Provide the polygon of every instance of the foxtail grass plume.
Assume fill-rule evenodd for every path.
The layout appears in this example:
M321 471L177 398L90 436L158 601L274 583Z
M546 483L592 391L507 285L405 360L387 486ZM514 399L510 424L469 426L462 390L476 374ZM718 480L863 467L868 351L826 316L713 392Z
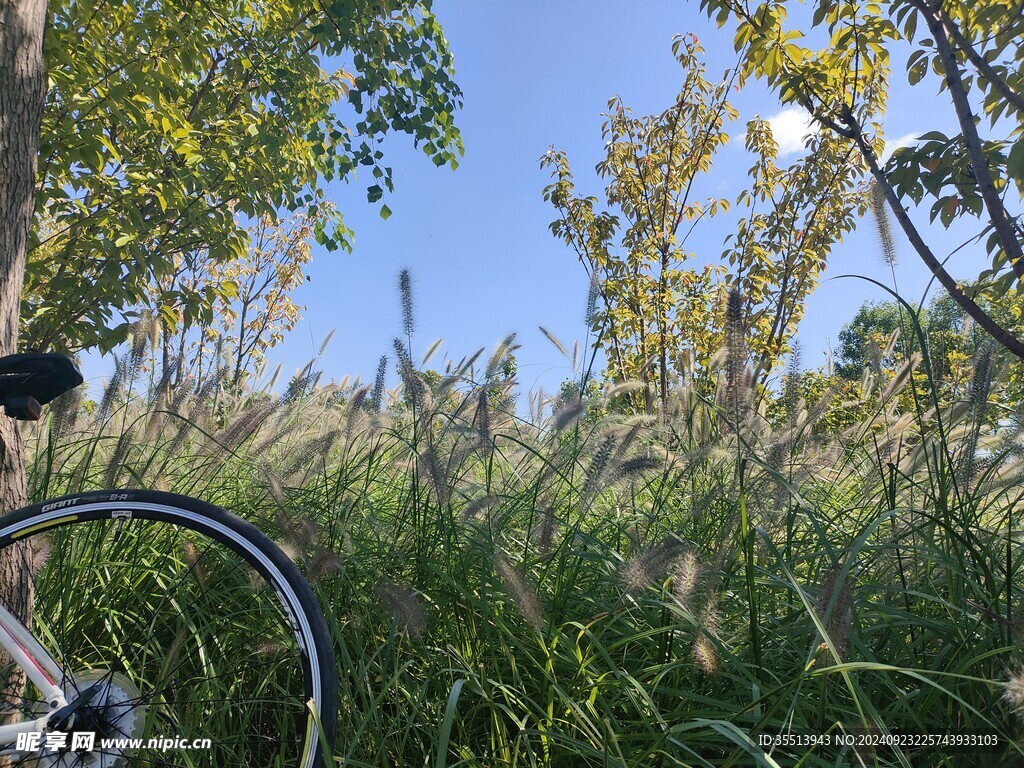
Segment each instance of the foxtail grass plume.
M597 300L600 294L601 284L600 277L596 270L591 272L588 290L584 321L588 328L593 328L597 320Z
M676 537L668 536L656 545L640 552L624 566L621 576L622 588L629 594L638 594L652 586L663 577L669 566L680 553L684 545Z
M170 413L181 415L185 403L194 392L195 382L191 376L187 376L175 386L174 391L167 408Z
M979 424L984 421L989 395L991 391L993 375L993 344L989 342L981 345L974 356L972 368L972 377L968 389L968 398L970 406L972 423Z
M738 288L732 287L728 293L725 323L725 405L731 429L738 429L740 424L744 420L749 403L749 382L747 376L747 352L743 294Z
M377 414L381 411L387 364L387 356L381 356L379 360L370 400L371 413Z
M150 398L151 411L165 408L169 401L171 391L173 387L175 375L183 363L183 357L179 354L174 360L163 366L156 384L153 386Z
M323 547L317 549L306 563L306 575L310 582L314 584L339 572L342 568L342 561L338 554L329 548Z
M20 544L25 548L28 559L29 573L33 575L38 574L46 564L52 550L52 540L50 536L37 536Z
M882 403L887 402L899 393L912 379L912 375L914 371L921 362L922 358L919 352L915 352L911 356L893 375L891 379L879 396Z
M594 454L587 472L580 494L580 512L585 513L589 504L605 485L608 478L606 477L613 468L612 458L615 451L616 441L614 437L609 435L603 438Z
M447 470L436 450L429 445L420 455L420 463L425 466L430 485L440 506L444 507L448 504L449 492Z
M622 435L617 441L616 449L612 459L617 465L621 465L625 458L629 449L637 438L648 424L648 417L635 418L623 425L626 429L618 428L618 433Z
M308 474L309 470L323 467L326 463L328 453L340 434L339 430L335 429L324 434L306 441L297 452L292 460L283 471L285 478L301 473Z
M266 436L253 446L251 450L251 455L263 457L282 444L285 437L295 429L295 424L283 418L275 420L277 427L269 432Z
M462 520L466 521L475 520L479 518L491 507L499 500L495 497L490 495L484 495L473 499L462 508L461 515Z
M578 399L574 399L566 402L560 402L553 414L552 425L556 433L561 432L576 423L583 414L585 410L583 403Z
M618 467L618 474L625 477L633 477L657 471L661 469L663 464L662 460L649 456L635 456L621 462Z
M783 406L787 424L794 426L802 395L803 382L802 359L802 349L799 341L794 341L790 355L780 397Z
M320 346L316 357L318 358L322 357L332 339L335 334L336 330L332 328L325 337Z
M497 552L494 556L494 563L495 569L502 581L506 590L512 598L522 616L535 630L540 631L544 624L544 615L538 597L528 584L524 576L515 568L504 554Z
M671 568L673 584L673 596L679 605L685 609L692 610L692 601L700 579L702 567L697 555L690 550L675 559Z
M509 356L520 347L515 342L516 334L514 332L507 335L496 348L486 365L484 379L488 382L494 382Z
M989 397L991 391L993 371L992 343L988 342L981 345L975 354L972 363L972 376L967 389L967 395L969 416L968 433L961 450L958 475L961 482L966 484L975 473L979 438L985 420Z
M881 376L882 368L882 352L877 340L873 337L868 337L866 344L866 360L867 364L866 368L873 373L876 378Z
M360 417L367 411L366 402L369 395L369 386L364 386L358 388L352 395L351 399L347 405L345 420L344 434L346 443L350 443L355 432L355 428L360 421Z
M115 402L120 395L125 374L125 362L120 356L113 356L114 371L105 387L96 412L96 421L101 424L109 417Z
M275 368L273 374L261 390L268 393L272 391L283 369L283 364L279 363Z
M414 316L414 308L412 292L410 271L406 268L400 271L398 279L402 318L402 329L408 341L410 341L415 329ZM411 355L411 349L407 352Z
M267 486L271 496L282 510L287 509L288 505L288 501L284 485L279 475L269 465L264 465L263 469L263 473L267 481Z
M539 326L539 329L542 333L562 355L568 359L572 359L569 352L562 342L551 332L542 326Z
M261 426L278 410L278 404L273 402L256 405L245 409L227 428L219 441L227 450L235 450L244 442L258 431Z
M297 548L305 548L317 539L320 529L316 522L305 516L292 513L286 508L282 508L275 514L275 522L283 540Z
M480 444L483 447L488 449L492 446L491 427L491 423L489 401L487 390L482 388L478 393L477 402L477 408L475 420Z
M74 388L55 399L50 405L51 419L51 428L55 440L67 435L75 428L81 410L83 399L81 388Z
M321 371L314 369L314 361L309 361L299 372L295 374L289 382L284 393L281 398L281 405L292 405L306 399L316 388L322 375Z
M180 368L182 358L180 354L175 361L164 365L157 383L153 386L150 394L146 417L146 425L143 431L143 439L144 443L150 443L154 440L165 420L165 410L170 402L175 372Z
M553 548L554 538L557 528L557 519L551 506L545 506L539 513L540 520L539 533L537 542L538 550L541 555L546 555L550 554Z
M416 639L423 633L427 626L427 620L426 613L416 592L404 586L388 581L384 581L379 586L377 592L381 600L390 612L393 625L397 630L403 632L411 638Z
M717 654L711 638L717 636L719 621L720 621L719 606L720 597L717 590L711 590L708 594L699 619L700 626L694 640L692 650L694 659L699 668L708 676L715 676L719 670Z
M129 384L135 381L142 366L148 344L153 337L154 327L154 319L151 312L144 310L132 325L132 334L131 345L127 360L127 368L125 378Z
M181 545L184 559L188 567L188 572L193 575L201 587L206 588L207 584L207 577L205 569L201 564L202 555L193 541L183 541Z
M1024 668L1015 674L1011 675L1005 686L1003 697L1010 707L1024 718Z
M120 473L125 464L134 440L133 429L129 426L125 430L119 437L114 450L107 464L104 480L106 487L115 487Z
M396 355L398 372L408 399L414 410L418 410L422 407L425 391L424 383L417 375L411 359L401 340L396 338L392 341Z
M820 595L816 606L819 614L825 622L825 629L837 654L842 655L846 648L853 621L852 575L848 572L843 582L837 587L837 582L845 566L845 557L829 566L822 581ZM831 603L831 612L828 610Z
M868 194L868 201L879 240L883 260L888 267L895 267L897 260L897 256L892 224L883 189L876 180L872 179L869 185Z

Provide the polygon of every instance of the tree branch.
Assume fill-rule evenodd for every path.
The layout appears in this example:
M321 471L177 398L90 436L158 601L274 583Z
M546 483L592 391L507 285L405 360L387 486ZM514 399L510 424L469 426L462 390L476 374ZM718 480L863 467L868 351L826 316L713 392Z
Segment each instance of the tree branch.
M934 14L929 12L921 0L910 0L922 13L934 38L936 49L941 60L946 74L945 78L962 132L973 175L993 226L1014 273L1019 280L1024 280L1024 251L1016 235L1010 218L996 189L990 168L983 151L973 112L964 87L959 64L951 47L939 12Z
M942 14L941 22L957 47L963 52L965 56L977 70L992 86L995 90L1019 112L1024 113L1024 97L1013 90L1008 84L1005 79L999 76L991 65L977 51L961 31L958 25L946 14Z
M1003 347L1020 359L1024 360L1024 343L997 323L975 302L966 294L944 268L924 241L888 180L870 144L852 115L847 114L845 121L870 169L872 175L879 185L893 214L916 251L939 282L963 309L972 318Z

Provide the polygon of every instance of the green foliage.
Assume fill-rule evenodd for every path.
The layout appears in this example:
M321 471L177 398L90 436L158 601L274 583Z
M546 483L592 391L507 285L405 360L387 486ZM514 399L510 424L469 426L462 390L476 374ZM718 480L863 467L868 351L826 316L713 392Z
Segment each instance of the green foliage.
M920 351L920 344L907 312L894 301L864 303L853 319L840 330L835 371L845 380L860 381L866 368L871 375L892 374ZM977 351L988 344L988 337L973 323L960 306L947 295L939 295L920 314L919 321L928 344L930 364L940 397L947 401L965 397L972 375L971 360ZM998 386L990 395L990 400L1010 407L1019 402L1024 391L1024 363L996 354L998 367L1006 366ZM1021 334L1024 330L1016 302L990 302L982 297L981 304L987 313L996 318L1002 326Z
M860 170L845 142L819 137L812 139L809 154L788 167L777 166L777 148L767 121L753 120L747 127L747 149L758 158L750 173L752 186L738 196L736 203L747 208L723 255L731 270L687 249L687 241L702 220L728 212L731 201L714 197L696 201L700 185L710 173L716 153L728 140L727 124L738 116L726 96L743 81L734 72L717 84L706 79L701 48L694 37L680 37L672 48L683 70L684 80L674 106L660 114L636 119L618 99L613 99L602 131L607 153L596 169L608 182L605 193L608 211L596 211L597 198L577 195L568 157L552 149L541 161L555 179L542 193L560 215L551 225L552 233L574 249L590 275L596 276L601 307L589 319L608 358L608 377L619 382L636 380L648 383L666 408L671 382L697 379L707 392L711 386L711 360L723 343L724 298L729 287L738 288L744 296L742 321L749 333L749 347L762 374L769 372L783 354L832 247L854 226L854 212L862 207L862 193L855 187Z
M142 3L58 2L50 4L45 49L50 85L42 128L39 168L40 229L28 263L23 305L24 341L28 347L111 348L128 337L128 323L113 325L118 311L138 305L148 289L173 274L175 262L200 252L221 263L246 256L248 222L299 210L319 221L315 237L329 248L348 247L350 235L337 212L318 219L325 180L352 178L357 167L365 170L369 201L379 201L392 186L392 174L376 144L386 132L407 132L438 165L456 166L462 143L451 119L462 100L452 77L452 58L428 0L405 3L350 0L322 5L279 0L199 3L188 0L148 0ZM191 322L209 317L213 300L228 297L209 284L187 295L162 296L159 303L182 306Z
M240 390L254 371L265 364L267 351L281 342L298 321L302 308L293 301L292 294L305 280L304 269L312 257L313 232L331 216L334 207L323 203L312 216L302 212L278 220L268 214L246 228L249 244L245 256L224 262L203 251L175 258L171 271L147 287L147 302L155 308L153 334L160 348L162 368L175 370L172 386L190 374L201 382L205 374L222 364L230 371L230 388ZM209 295L211 299L203 317L197 318L197 296Z
M833 247L854 228L856 216L865 210L864 189L857 183L862 173L847 142L833 136L814 134L808 138L806 154L786 168L777 166L777 147L767 121L756 119L747 125L746 148L758 158L748 174L752 186L738 196L737 206L747 206L747 215L738 220L735 233L727 237L727 248L723 255L736 275L735 283L748 303L749 346L762 369L769 370L789 348L789 342L804 314L805 301L816 286Z
M859 380L866 366L877 372L883 369L892 370L907 360L916 344L913 334L908 333L909 321L901 307L894 301L880 302L864 302L853 318L843 326L838 335L839 345L836 363L836 372L845 379ZM921 323L927 330L946 333L959 330L962 316L954 318L942 317L942 323L929 323L930 311L922 314Z
M607 179L606 202L618 212L594 212L596 197L577 198L567 157L553 149L542 159L542 167L550 167L556 181L544 190L544 198L557 209L560 218L551 225L552 233L575 249L588 271L599 277L602 308L592 316L593 330L605 329L603 345L607 351L612 379L649 381L664 398L667 394L669 372L685 375L678 365L684 339L692 354L707 358L714 351L715 319L713 309L721 268L683 266L695 256L684 249L694 223L728 208L729 201L713 198L702 201L690 199L695 178L710 171L716 150L728 140L725 125L737 115L727 100L730 82L713 83L705 78L700 56L702 50L694 37L677 38L672 50L683 69L684 81L673 107L661 114L636 119L618 98L611 100L602 135L606 142L606 158L597 165L598 174Z
M185 392L170 408L127 379L110 410L69 423L66 404L57 402L53 425L29 425L30 481L35 498L121 481L201 495L251 518L287 547L319 594L337 643L341 694L336 759L350 765L594 766L683 765L857 765L855 751L836 745L840 733L996 733L1000 746L985 755L992 768L1019 766L1022 651L1018 607L1024 599L1024 558L1013 512L1021 503L1023 413L946 404L933 414L903 404L909 377L886 375L851 408L830 407L842 397L826 375L794 369L771 422L756 410L727 425L715 407L691 391L673 390L667 420L622 414L588 393L585 413L528 424L493 408L485 430L478 418L482 386L450 391L450 400L420 398L415 422L402 410L367 413L357 387L306 388L303 398L234 400L214 409L214 390ZM875 766L962 766L964 750L934 746L877 748L864 763ZM756 737L764 733L827 734L832 744L759 747ZM822 430L823 412L858 417Z
M1015 5L988 1L973 3L929 3L917 0L835 2L816 0L811 18L787 24L787 4L779 0L751 4L745 0L701 0L701 6L723 26L731 20L735 23L735 48L741 55L743 74L763 78L783 103L804 107L824 133L856 154L870 170L878 190L915 249L946 290L981 327L1015 355L1024 358L1024 342L991 315L947 273L908 214L907 205L930 202L930 217L948 227L955 220L979 217L993 267L979 276L985 290L997 298L1024 291L1024 236L1019 225L1021 195L1024 191L1024 81L1020 73L1024 60L1024 19ZM905 74L912 86L937 87L948 95L951 115L960 130L950 136L938 130L923 131L917 145L900 149L886 162L881 124L886 110L891 52L910 45ZM825 47L806 47L799 42L806 34ZM938 105L928 116L944 117ZM987 125L976 115L980 111L988 118Z

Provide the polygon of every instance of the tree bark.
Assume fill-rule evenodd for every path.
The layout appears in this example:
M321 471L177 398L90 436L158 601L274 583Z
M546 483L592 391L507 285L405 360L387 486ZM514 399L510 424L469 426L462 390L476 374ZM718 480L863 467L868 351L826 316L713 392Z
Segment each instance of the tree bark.
M35 186L40 125L46 88L43 40L47 6L45 0L0 0L0 356L17 352L20 301L35 200ZM17 422L0 414L0 511L6 513L24 505L27 499L24 450ZM30 617L32 597L30 570L31 554L20 544L0 551L0 598L14 613L27 622ZM7 669L4 696L19 696L24 674L13 674L5 663L0 669Z
M845 117L848 134L856 143L869 167L870 171L882 190L890 209L914 248L936 278L949 294L981 328L991 335L998 343L1018 358L1024 360L1024 342L1002 327L973 300L948 273L922 238L885 174L875 153L852 114L848 113Z
M945 72L945 79L962 132L973 175L992 224L1014 273L1019 280L1024 280L1024 251L1018 238L1010 215L1003 204L1000 193L996 188L991 170L983 150L982 142L975 123L975 117L963 81L959 65L947 35L947 30L943 23L943 14L940 8L933 11L924 3L916 3L925 19L931 33Z

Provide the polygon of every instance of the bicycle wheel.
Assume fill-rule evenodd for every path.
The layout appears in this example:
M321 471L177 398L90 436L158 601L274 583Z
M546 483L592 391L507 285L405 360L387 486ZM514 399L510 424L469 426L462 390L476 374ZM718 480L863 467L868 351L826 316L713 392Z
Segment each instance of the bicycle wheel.
M195 499L162 492L109 490L69 496L26 507L0 519L0 550L15 551L27 563L35 598L32 634L64 671L58 683L71 703L84 690L92 697L56 728L70 734L66 745L42 745L33 752L3 752L14 765L107 768L134 766L319 768L326 765L320 740L333 744L337 703L337 680L331 639L315 595L296 567L270 539L252 525L219 508ZM18 719L34 719L47 710L39 692L12 668L0 669L0 684ZM93 749L72 748L73 733L95 733ZM321 734L307 702L312 701L324 728Z

